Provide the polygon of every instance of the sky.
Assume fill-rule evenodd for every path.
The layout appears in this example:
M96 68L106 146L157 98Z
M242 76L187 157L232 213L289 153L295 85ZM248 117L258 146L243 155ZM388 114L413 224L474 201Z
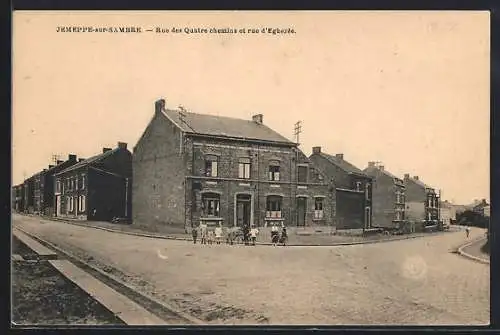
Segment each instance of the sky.
M294 122L301 121L300 147L308 156L316 145L329 154L343 153L346 160L364 170L369 161L380 161L388 171L401 177L407 173L442 191L443 198L463 205L482 198L489 199L490 63L489 13L476 11L390 12L361 11L283 12L29 12L15 11L13 18L13 183L17 184L52 163L52 154L59 154L63 160L71 153L84 158L100 153L103 147L116 147L117 142L127 142L131 151L153 116L155 99L164 98L168 109L181 105L191 112L249 119L255 114L264 114L263 123L293 141ZM57 33L58 26L142 27L143 33ZM245 29L246 33L230 34L200 34L172 33L172 28L220 28ZM262 28L292 28L295 33L281 34L261 33ZM145 31L157 27L171 30L163 34ZM248 33L254 28L260 33Z

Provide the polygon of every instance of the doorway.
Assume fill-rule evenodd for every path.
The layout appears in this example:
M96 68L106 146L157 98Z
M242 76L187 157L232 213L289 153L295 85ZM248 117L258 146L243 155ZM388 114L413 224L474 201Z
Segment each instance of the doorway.
M61 215L61 196L57 195L59 196L56 196L56 216L60 217Z
M251 221L251 195L245 194L238 194L236 197L236 217L235 226L242 227L246 225L250 227Z
M305 226L306 218L307 198L303 197L299 197L296 199L297 219L297 226Z
M371 209L370 207L366 207L365 210L365 229L367 229L371 228Z

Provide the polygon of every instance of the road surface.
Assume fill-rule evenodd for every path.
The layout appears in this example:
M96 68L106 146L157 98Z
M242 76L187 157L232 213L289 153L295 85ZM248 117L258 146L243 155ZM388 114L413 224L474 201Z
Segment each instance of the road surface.
M63 247L69 248L144 291L210 323L241 324L264 324L407 325L484 325L489 323L490 266L471 261L449 251L466 242L465 233L459 232L414 239L374 244L331 247L294 247L206 245L197 245L184 241L155 239L114 233L31 217L13 215L13 224ZM471 238L484 234L484 230L472 227Z

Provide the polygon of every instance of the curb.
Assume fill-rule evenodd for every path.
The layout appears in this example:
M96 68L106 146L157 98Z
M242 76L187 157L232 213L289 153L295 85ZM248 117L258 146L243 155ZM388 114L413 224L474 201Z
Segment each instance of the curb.
M481 241L486 240L486 238L482 237L478 238L465 244L458 248L458 254L464 257L477 262L484 264L490 264L490 260L489 260L471 255L463 251L463 249Z
M92 228L110 232L123 234L127 235L151 238L159 239L176 240L191 241L191 238L183 237L177 237L165 235L158 235L143 233L130 232L97 226L90 224L84 224L65 219L42 217L42 218L53 221L57 221L66 223L81 227ZM435 233L431 233L427 234L423 234L411 236L398 237L389 239L351 242L342 242L331 244L287 244L286 247L328 247L345 246L367 244L385 243L389 242L405 240L419 238L435 236L438 235ZM256 242L256 245L267 246L271 246L274 244L267 242ZM439 234L444 232L438 232Z
M71 252L64 250L50 242L45 240L18 227L16 228L32 238L41 240L55 250L70 258L73 258L83 263L90 268L95 271L102 275L107 277L130 290L143 297L167 309L172 311L182 317L196 325L206 324L203 320L197 318L179 309L148 294L142 292L136 288L117 277L111 274L104 271L98 267L88 263L78 257ZM54 220L57 221L63 221L61 220Z

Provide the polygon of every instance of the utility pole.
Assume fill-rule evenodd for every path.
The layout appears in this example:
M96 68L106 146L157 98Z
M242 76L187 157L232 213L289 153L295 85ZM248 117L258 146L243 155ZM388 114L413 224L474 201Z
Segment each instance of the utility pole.
M302 131L302 123L301 121L297 121L294 125L294 133L296 141L296 142L299 146L299 136Z

